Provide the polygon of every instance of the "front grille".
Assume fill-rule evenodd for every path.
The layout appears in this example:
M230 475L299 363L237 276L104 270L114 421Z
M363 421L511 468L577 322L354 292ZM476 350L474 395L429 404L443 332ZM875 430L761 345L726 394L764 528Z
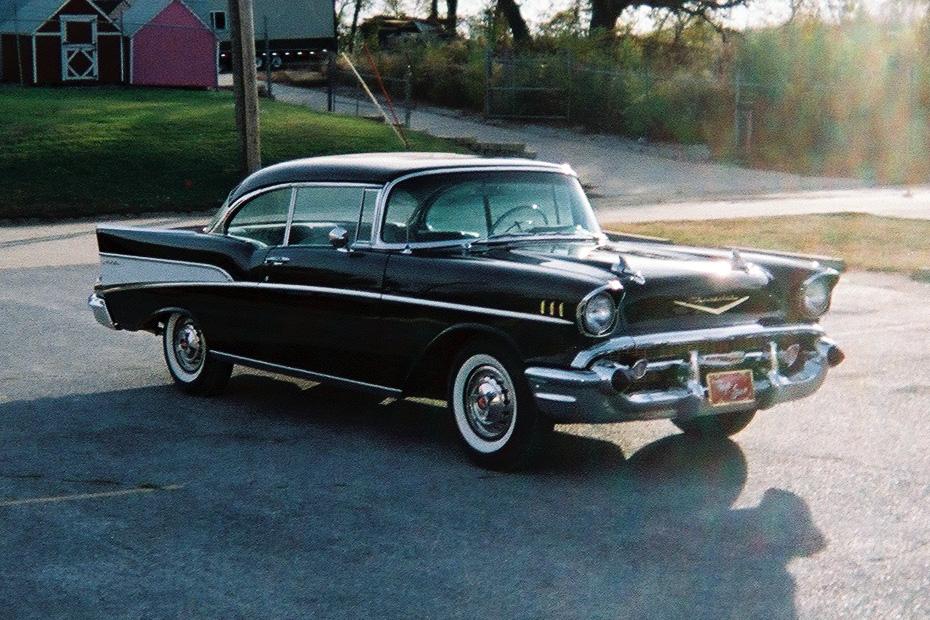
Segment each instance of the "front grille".
M644 377L631 385L629 392L654 391L685 386L692 375L691 359L693 351L698 355L698 372L700 383L707 386L707 375L714 372L737 370L752 370L755 379L762 379L771 369L771 343L775 342L778 352L795 343L801 344L800 366L815 350L816 336L780 335L773 337L750 337L727 341L712 341L682 345L657 346L646 349L611 353L600 359L629 367L639 360L646 359L649 363L649 369ZM779 363L779 371L789 374L797 370L798 364L790 369ZM729 359L726 354L742 352Z
M780 335L778 336L756 336L720 341L710 341L695 343L657 346L641 349L632 349L620 352L608 353L603 359L628 366L640 359L644 358L650 361L675 360L689 361L692 350L696 352L701 356L724 354L742 351L748 354L755 353L768 354L770 343L774 341L779 349L785 348L794 343L798 343L806 350L812 350L818 337L814 335Z

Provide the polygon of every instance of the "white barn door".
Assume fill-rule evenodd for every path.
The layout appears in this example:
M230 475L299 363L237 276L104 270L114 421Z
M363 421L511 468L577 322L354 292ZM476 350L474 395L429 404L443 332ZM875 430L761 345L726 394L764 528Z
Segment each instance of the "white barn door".
M97 23L97 17L93 15L60 15L61 31L62 80L96 80L98 76Z

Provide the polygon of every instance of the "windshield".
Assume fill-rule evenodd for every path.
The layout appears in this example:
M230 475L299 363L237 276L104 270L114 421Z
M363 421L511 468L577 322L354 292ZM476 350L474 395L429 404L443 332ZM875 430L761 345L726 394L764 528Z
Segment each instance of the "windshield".
M231 203L231 199L237 188L233 188L227 196L225 200L213 217L204 229L206 231L214 231L216 227L226 213Z
M591 238L601 233L591 208L577 179L560 173L516 171L481 172L460 172L417 176L399 183L388 197L381 237L386 243L419 243L453 241L487 241L524 238L565 236Z

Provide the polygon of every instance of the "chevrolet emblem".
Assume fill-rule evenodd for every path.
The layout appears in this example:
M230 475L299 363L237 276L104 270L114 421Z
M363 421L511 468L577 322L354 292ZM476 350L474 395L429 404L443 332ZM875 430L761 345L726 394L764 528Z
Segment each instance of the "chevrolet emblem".
M674 304L691 309L715 315L720 315L740 305L749 299L749 295L739 298L721 298L695 299L694 302L689 302L674 300ZM703 304L714 303L720 302L725 302L724 304L716 307Z

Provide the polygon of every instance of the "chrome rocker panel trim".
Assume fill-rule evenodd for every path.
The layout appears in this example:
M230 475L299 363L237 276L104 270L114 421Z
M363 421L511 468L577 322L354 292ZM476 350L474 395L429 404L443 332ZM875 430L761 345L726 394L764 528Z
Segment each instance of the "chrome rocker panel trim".
M322 383L340 385L389 397L400 398L403 392L398 389L364 382L328 374L309 371L214 350L208 354L216 359L257 369Z
M610 379L617 366L608 364L594 365L591 369L579 370L539 367L528 368L525 373L540 411L560 423L606 423L641 420L668 419L683 419L749 409L767 409L777 404L809 396L819 389L825 380L830 365L828 353L835 345L828 338L821 338L816 342L813 354L800 369L790 375L781 374L775 361L765 376L754 381L755 403L747 407L746 403L713 407L706 398L706 389L700 382L698 375L701 356L692 351L690 362L674 362L690 366L692 370L686 385L664 389L626 393L615 390ZM765 358L777 358L777 350L773 341ZM649 366L660 366L669 362L657 362Z
M90 307L97 322L110 329L118 329L115 323L110 315L104 298L96 294L91 294L88 300L88 306Z

